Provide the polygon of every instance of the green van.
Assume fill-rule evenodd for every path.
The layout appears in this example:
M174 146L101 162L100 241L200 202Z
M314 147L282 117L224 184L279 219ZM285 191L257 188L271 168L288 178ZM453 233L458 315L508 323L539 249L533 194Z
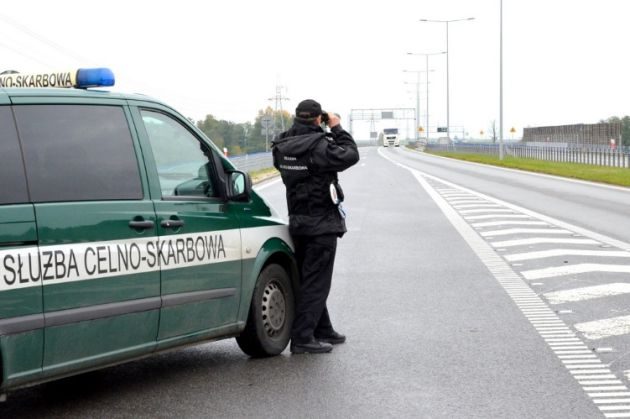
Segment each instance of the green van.
M0 396L15 388L112 365L196 342L234 337L244 352L255 357L278 355L286 348L294 313L294 293L297 271L287 226L252 189L248 174L238 171L196 127L169 106L148 97L85 89L113 84L113 76L108 69L83 69L75 71L38 75L0 74Z

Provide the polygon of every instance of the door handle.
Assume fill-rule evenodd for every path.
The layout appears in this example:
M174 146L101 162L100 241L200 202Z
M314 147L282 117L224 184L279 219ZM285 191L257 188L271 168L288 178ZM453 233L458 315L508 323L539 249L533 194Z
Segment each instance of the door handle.
M169 219L167 220L162 220L160 224L161 227L165 228L176 229L182 227L186 223L182 220L177 220Z
M155 225L154 221L148 220L131 220L133 221L129 221L129 227L135 229L139 230L148 229L152 229Z

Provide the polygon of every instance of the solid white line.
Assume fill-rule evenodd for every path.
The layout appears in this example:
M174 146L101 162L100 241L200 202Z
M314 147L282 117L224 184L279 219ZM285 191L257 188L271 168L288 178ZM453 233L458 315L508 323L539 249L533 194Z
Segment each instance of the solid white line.
M603 411L613 411L617 410L621 411L626 410L630 410L630 405L623 405L619 406L600 406L599 409Z
M606 413L603 415L607 418L630 418L630 413Z
M478 203L474 204L456 204L452 207L458 210L460 209L475 208L497 208L501 207L500 205L492 203Z
M585 370L592 369L597 370L603 368L605 368L605 365L601 364L603 365L565 365L566 368L570 370Z
M559 359L597 359L597 356L593 354L583 354L569 355L559 354L555 353L557 354Z
M463 217L467 220L472 220L493 219L497 219L501 218L506 219L531 219L532 217L522 214L499 214L497 215L485 215L469 216Z
M599 359L594 359L592 360L563 360L562 362L565 364L575 364L574 366L578 365L582 365L597 364L603 365Z
M518 239L513 240L501 241L489 243L494 247L510 247L527 245L546 244L592 244L597 245L602 243L595 240L590 239L568 238L543 238L542 237L538 238Z
M617 379L617 377L613 374L607 373L609 374L600 374L580 375L574 375L574 378L579 380L600 379Z
M630 273L630 266L626 265L604 264L583 263L569 266L559 266L533 270L523 271L520 273L527 279L539 279L555 277L576 274L599 272Z
M630 403L630 398L620 398L616 399L593 399L594 404L605 404L624 403Z
M626 386L621 385L623 386L596 386L592 387L588 386L588 387L585 386L582 388L586 391L614 391L618 390L622 391L623 390L627 390Z
M600 285L545 293L543 295L550 304L561 304L569 302L574 302L594 299L599 298L626 294L630 293L630 283L612 283L610 284Z
M462 214L475 214L484 213L491 214L510 213L514 213L514 211L509 209L475 209L473 210L463 210L459 212Z
M584 335L587 339L594 340L615 336L625 335L630 333L630 316L622 316L617 317L575 324L575 328Z
M539 234L562 235L567 235L574 234L570 231L566 230L549 228L545 229L512 228L510 229L496 230L492 231L480 232L480 235L484 237L491 237L507 235L526 234Z
M521 253L509 255L504 255L504 258L509 261L520 261L538 259L561 256L567 256L571 255L580 256L609 257L623 257L630 258L630 252L624 251L602 251L594 250L572 249L552 249L550 250L540 251Z
M578 380L578 382L582 385L619 385L623 384L620 380L616 379L614 380Z
M620 392L614 392L594 393L588 393L589 396L594 397L625 397L630 396L630 392L628 391L624 391Z
M520 225L525 226L538 225L536 226L545 225L549 225L545 222L541 221L528 221L522 220L524 221L512 220L508 220L504 221L500 221L482 222L470 224L475 228L488 227L500 226L509 225Z

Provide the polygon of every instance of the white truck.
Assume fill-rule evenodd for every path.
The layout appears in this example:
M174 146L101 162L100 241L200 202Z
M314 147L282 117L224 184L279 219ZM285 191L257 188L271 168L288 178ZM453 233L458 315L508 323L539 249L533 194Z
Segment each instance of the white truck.
M384 128L379 134L379 141L384 147L388 147L392 146L395 147L399 147L400 143L400 140L398 132L398 128Z

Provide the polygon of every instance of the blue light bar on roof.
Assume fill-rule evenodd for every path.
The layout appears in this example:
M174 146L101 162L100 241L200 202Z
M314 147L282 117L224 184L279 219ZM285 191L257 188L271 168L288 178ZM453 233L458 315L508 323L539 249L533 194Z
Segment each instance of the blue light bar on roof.
M103 87L113 86L115 82L113 72L107 68L91 68L87 69L83 69L64 71L57 71L42 73L27 74L12 72L8 72L0 74L0 88L76 88Z
M76 73L76 80L75 87L79 88L100 87L104 87L113 86L115 82L114 74L109 68L90 68L88 69L78 69Z

